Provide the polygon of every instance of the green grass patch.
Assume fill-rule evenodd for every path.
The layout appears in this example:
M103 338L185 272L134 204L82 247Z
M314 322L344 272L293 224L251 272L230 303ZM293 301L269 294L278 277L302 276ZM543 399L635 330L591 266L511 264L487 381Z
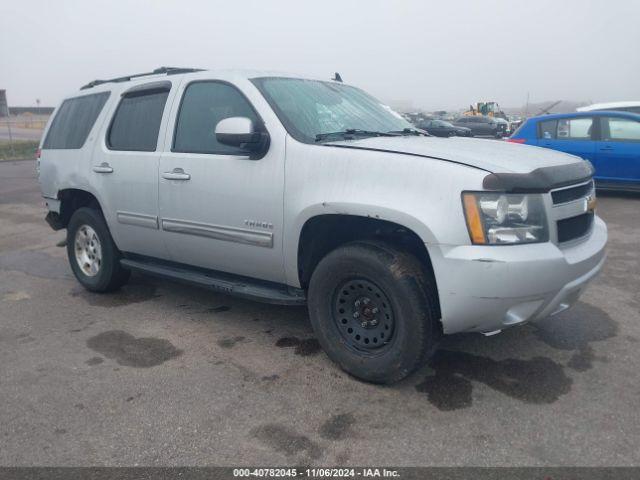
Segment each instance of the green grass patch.
M35 159L36 153L39 143L38 141L14 141L11 143L5 140L0 142L0 161L10 160L31 159Z

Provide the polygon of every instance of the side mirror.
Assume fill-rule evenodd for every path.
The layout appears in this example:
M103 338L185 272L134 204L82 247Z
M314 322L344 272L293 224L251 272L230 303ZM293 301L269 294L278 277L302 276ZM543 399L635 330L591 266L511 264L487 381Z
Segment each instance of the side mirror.
M262 154L266 153L269 145L269 136L267 132L256 130L254 124L249 118L243 117L230 117L219 121L215 128L215 133L217 141L222 144L242 148L254 153L250 158L261 158Z

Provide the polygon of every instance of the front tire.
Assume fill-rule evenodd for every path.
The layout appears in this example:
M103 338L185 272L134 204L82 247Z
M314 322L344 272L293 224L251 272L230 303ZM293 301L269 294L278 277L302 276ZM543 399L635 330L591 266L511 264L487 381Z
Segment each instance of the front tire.
M74 212L67 227L67 254L71 268L76 278L85 289L95 292L107 292L116 290L127 282L131 273L120 265L121 254L114 243L102 214L95 209L83 207Z
M329 357L348 373L362 380L374 383L390 384L401 380L424 364L435 349L440 333L437 311L436 288L432 276L414 256L381 242L358 242L345 245L331 252L320 261L312 276L308 293L308 301L311 323L321 345Z

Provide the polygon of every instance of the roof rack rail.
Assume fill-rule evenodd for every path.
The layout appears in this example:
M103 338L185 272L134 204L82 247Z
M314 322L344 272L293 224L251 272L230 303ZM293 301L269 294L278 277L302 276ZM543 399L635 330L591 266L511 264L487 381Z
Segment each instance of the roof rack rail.
M92 88L99 85L107 83L116 83L129 81L135 78L154 75L162 75L160 74L170 75L203 71L203 69L195 68L169 67L159 67L151 72L135 74L106 80L100 80L100 79L92 81L81 87L81 90Z

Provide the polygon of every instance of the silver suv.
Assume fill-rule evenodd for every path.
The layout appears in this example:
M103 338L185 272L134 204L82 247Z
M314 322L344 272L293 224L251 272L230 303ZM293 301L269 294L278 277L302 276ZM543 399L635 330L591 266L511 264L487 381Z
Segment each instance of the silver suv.
M220 71L162 68L150 73L90 83L61 103L45 131L38 164L40 185L49 210L47 221L55 229L67 229L68 256L73 273L84 287L95 292L111 292L126 283L132 270L158 275L263 302L294 305L307 303L313 329L326 353L348 373L368 381L387 384L402 379L426 361L442 334L461 332L491 333L558 313L573 304L602 266L607 235L605 224L596 216L591 164L576 157L536 147L476 139L431 137L413 127L398 114L363 91L336 81L323 81L259 72Z

